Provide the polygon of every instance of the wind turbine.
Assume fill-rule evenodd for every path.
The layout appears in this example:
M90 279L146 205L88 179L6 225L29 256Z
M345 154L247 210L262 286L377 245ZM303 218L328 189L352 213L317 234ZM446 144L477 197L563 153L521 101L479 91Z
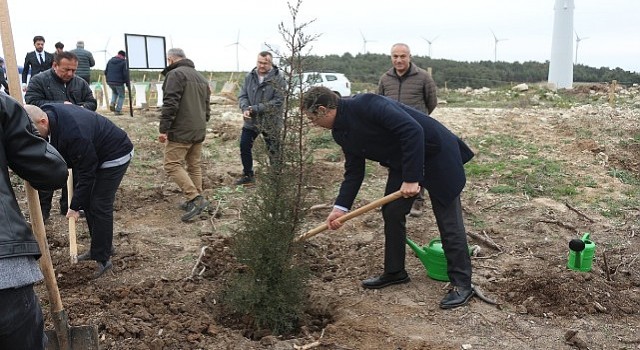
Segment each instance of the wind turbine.
M363 43L363 54L364 54L368 53L366 48L366 44L369 42L375 42L372 40L367 40L361 30L360 32L362 37Z
M97 53L104 53L104 62L106 66L107 61L107 57L108 53L107 49L109 44L110 38L109 36L108 38L105 45L103 50L99 50L94 52Z
M424 40L428 42L428 48L429 46L428 55L431 59L432 57L432 50L431 52L432 43L440 36L437 36L430 40L424 37L422 37Z
M490 29L493 35L494 39L494 62L498 61L497 60L497 48L498 42L506 40L509 40L505 38L501 39L498 39L494 32Z
M576 36L576 45L575 60L575 64L579 63L578 62L578 49L580 41L588 39L588 37L581 38L578 34L579 33L575 32Z
M241 45L239 41L239 38L240 30L238 30L236 41L226 46L231 46L235 45L236 49L236 72L240 72L239 67L239 46Z

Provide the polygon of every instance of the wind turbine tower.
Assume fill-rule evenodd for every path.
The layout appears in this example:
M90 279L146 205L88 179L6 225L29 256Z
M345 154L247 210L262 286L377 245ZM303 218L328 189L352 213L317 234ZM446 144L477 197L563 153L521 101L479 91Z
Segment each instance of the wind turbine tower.
M498 39L493 30L490 31L492 32L494 39L494 62L497 62L497 47L499 42L502 41L507 40L509 39Z
M373 40L367 40L362 31L360 31L363 42L363 54L367 54L368 52L366 46L368 42L373 42Z
M578 64L578 51L579 43L583 40L585 40L589 38L587 37L580 37L577 32L575 32L576 36L576 40L575 57L575 64Z
M548 82L555 85L556 88L572 88L573 80L573 24L574 0L556 0L554 8L554 19L551 56L549 68Z
M439 37L437 36L430 40L424 37L422 37L428 44L428 54L429 58L432 58L432 43Z
M235 42L228 45L226 47L235 45L236 51L236 72L240 72L239 67L239 48L240 44L239 40L240 30L238 30L237 37Z

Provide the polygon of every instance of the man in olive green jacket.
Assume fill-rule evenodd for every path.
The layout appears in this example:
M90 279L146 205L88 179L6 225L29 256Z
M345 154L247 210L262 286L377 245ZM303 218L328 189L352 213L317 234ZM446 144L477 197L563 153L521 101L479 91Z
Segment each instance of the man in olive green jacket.
M391 98L416 109L430 116L437 104L436 85L429 73L417 66L411 62L411 54L408 45L401 43L392 45L391 52L392 67L380 77L378 88L378 94ZM422 188L412 207L410 214L412 216L420 216L422 213L422 209L424 201L424 188Z
M201 157L202 147L206 132L206 123L210 118L210 87L208 81L196 70L193 62L187 58L183 50L178 48L172 48L167 53L167 60L169 64L161 73L166 77L163 86L163 103L159 129L159 142L165 143L164 160L164 168L167 174L181 189L187 201L180 206L186 212L181 218L183 222L187 222L200 214L210 203L203 197ZM182 165L182 161L186 161L186 170Z

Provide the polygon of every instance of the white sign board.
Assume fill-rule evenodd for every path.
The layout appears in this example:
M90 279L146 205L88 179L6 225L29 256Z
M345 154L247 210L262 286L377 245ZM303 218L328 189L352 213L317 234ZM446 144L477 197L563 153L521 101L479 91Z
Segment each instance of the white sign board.
M165 37L148 35L130 34L125 34L125 43L129 68L130 69L164 69L166 66L166 44Z

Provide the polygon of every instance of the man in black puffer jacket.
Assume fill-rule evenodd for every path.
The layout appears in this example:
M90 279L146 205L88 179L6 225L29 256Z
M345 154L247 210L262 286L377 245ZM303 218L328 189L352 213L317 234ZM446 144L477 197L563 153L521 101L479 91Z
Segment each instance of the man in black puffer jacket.
M83 107L88 110L95 111L97 107L97 103L87 82L75 75L78 64L78 58L71 52L65 52L55 55L52 68L37 75L31 78L25 97L25 102L30 105L41 106L48 103L55 103L74 104ZM49 218L52 205L53 191L39 191L41 208L45 221ZM67 198L66 187L63 187L60 199L60 211L61 215L66 215L67 209Z
M0 349L44 349L47 341L44 331L44 320L37 295L34 293L33 284L43 279L37 260L41 254L38 244L17 202L10 178L8 168L31 184L35 189L50 190L64 186L67 176L67 166L61 155L37 133L25 111L16 101L4 94L0 93L0 213L0 289Z
M80 209L84 210L91 237L91 249L78 257L78 261L93 260L98 261L98 268L94 277L97 278L113 266L111 262L113 234L113 206L117 190L133 156L133 145L125 132L106 117L78 106L66 104L47 104L40 108L30 105L24 106L41 135L50 139L50 143L58 150L74 173L77 180L66 217L78 220Z
M92 111L97 110L97 102L93 95L88 83L75 74L78 68L78 58L74 53L66 51L55 56L52 68L31 78L25 96L25 102L30 105L41 106L48 103L57 103L74 104L85 108Z

